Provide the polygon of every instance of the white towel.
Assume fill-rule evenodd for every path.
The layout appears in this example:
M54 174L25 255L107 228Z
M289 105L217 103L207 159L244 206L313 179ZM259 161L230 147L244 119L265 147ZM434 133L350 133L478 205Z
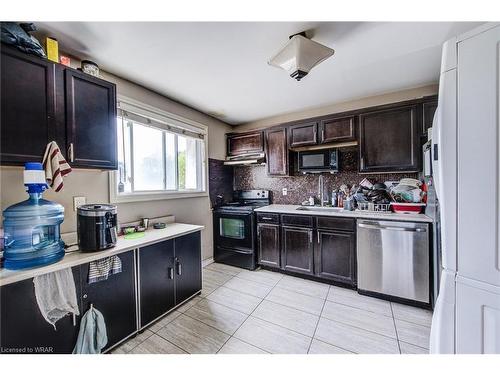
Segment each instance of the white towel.
M89 284L94 283L100 281L107 280L110 275L116 274L122 272L122 265L121 260L117 255L105 258L90 262L89 267L88 282Z
M56 329L55 323L60 319L69 314L79 315L79 311L73 274L70 267L62 270L34 277L33 281L35 289L35 294L38 306L43 317L49 323Z
M44 154L43 161L43 165L45 172L45 176L48 184L54 191L59 192L63 187L63 177L72 171L71 167L69 165L64 158L56 142L52 140L47 146Z

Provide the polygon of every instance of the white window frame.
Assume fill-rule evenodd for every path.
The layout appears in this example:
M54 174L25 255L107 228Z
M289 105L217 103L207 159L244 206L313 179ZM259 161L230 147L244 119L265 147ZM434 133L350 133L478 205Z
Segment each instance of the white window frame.
M146 117L151 117L167 124L175 125L204 135L204 154L202 158L203 189L196 191L191 190L181 191L177 190L173 191L157 191L122 194L118 193L118 171L109 171L109 197L110 203L119 203L174 199L200 197L208 197L208 126L202 124L162 110L130 98L124 96L118 95L118 102L130 106L134 106L134 111Z

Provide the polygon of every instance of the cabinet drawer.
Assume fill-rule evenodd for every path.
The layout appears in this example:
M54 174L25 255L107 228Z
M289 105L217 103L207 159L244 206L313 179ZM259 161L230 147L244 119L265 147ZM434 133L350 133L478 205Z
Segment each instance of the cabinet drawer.
M347 231L355 231L355 219L348 218L330 217L317 217L317 227L323 229L331 229Z
M279 224L279 214L265 213L257 213L257 222L262 223Z
M297 226L312 227L313 227L313 218L312 216L292 215L281 215L281 220L283 225Z

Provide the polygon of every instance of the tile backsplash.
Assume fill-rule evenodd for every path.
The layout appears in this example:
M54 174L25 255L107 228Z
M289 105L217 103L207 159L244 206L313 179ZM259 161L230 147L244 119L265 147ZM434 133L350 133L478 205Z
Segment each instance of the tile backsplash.
M266 171L266 166L242 166L234 167L234 190L247 189L263 189L271 191L273 203L280 204L298 204L312 196L318 198L319 177L317 174L297 175L286 177L268 177ZM379 182L399 180L402 178L418 178L418 173L376 174L358 174L358 164L357 149L353 148L339 150L340 160L340 171L335 174L324 174L325 191L331 192L332 190L337 189L343 184L350 186L357 184L364 178L368 178L372 183ZM284 196L282 195L282 188L287 188L288 195Z

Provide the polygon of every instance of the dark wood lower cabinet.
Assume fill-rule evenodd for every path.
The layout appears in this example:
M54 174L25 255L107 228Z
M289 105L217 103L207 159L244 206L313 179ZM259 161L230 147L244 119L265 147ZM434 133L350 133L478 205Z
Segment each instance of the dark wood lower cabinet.
M56 324L57 330L42 317L36 300L33 279L32 278L3 286L0 290L0 353L28 353L37 354L58 353L65 354L72 353L78 334L81 315L77 316L76 325L73 324L73 318L69 315L60 319ZM77 294L77 300L81 299L80 276L80 265L72 268Z
M122 272L110 276L105 280L90 284L88 282L89 263L81 265L82 305L81 311L82 315L89 309L91 304L99 311L103 314L106 326L108 342L104 350L111 347L137 330L135 285L135 255L133 250L118 255L122 264Z
M175 288L174 279L174 240L169 240L140 248L138 251L139 279L140 307L140 326L143 327L157 318L175 306L175 296L174 292Z
M280 226L273 224L258 224L258 263L265 266L275 268L280 268L281 263L280 260Z
M289 271L306 274L314 274L313 263L313 228L305 228L282 226L282 269Z
M355 244L356 238L355 233L331 230L317 230L317 245L315 251L315 272L316 276L326 279L356 285L356 249Z
M193 295L201 290L202 286L201 261L201 246L200 231L174 239L175 247L175 303L180 304Z

